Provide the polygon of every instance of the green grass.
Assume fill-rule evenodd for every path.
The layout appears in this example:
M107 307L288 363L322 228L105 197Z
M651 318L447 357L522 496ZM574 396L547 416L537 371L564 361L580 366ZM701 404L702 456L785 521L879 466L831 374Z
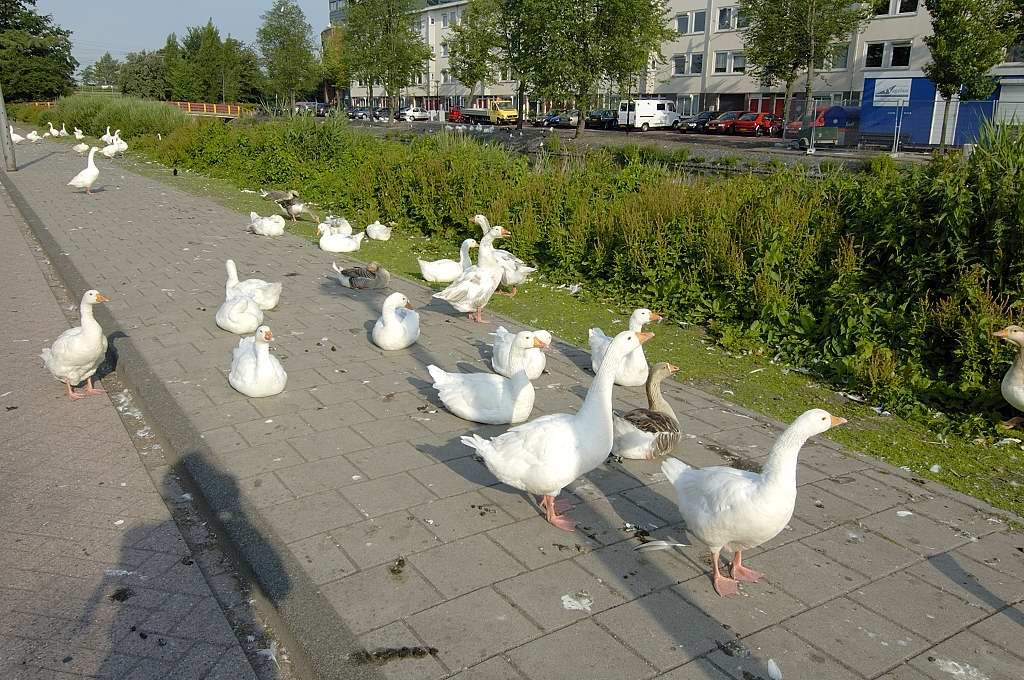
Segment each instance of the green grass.
M911 471L917 476L936 481L1018 515L1024 514L1024 454L1017 445L998 447L979 445L956 436L941 437L922 424L897 417L879 415L867 406L849 400L828 385L763 356L726 352L706 337L703 329L667 320L653 327L656 337L646 346L651 361L667 360L681 367L680 381L717 397L785 422L809 408L821 407L849 419L848 424L827 433L834 441ZM632 310L587 287L574 296L556 286L567 283L539 275L520 288L517 298L495 297L488 308L530 326L548 329L566 341L585 347L588 327L614 328L613 320L625 321ZM269 214L268 203L254 194L244 193L230 182L181 171L174 177L170 169L131 152L124 162L127 168L185 191L205 197L245 214L251 210ZM395 274L421 283L416 258L430 259L458 256L444 239L429 239L396 229L390 242L365 241L355 257L363 261L377 260ZM314 241L315 223L287 224L291 232ZM930 472L933 465L941 466L938 472Z

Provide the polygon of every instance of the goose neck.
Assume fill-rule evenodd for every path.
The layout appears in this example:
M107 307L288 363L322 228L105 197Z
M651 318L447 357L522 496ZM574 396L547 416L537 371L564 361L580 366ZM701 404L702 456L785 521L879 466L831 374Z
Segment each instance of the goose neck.
M1013 362L1004 379L1012 381L1015 384L1024 384L1024 346L1021 346L1018 350Z
M664 399L661 388L663 377L654 378L652 375L646 385L646 391L649 407L652 410L661 413L670 417L678 422L678 418L675 413L670 404Z
M460 249L460 262L462 269L465 269L472 265L472 263L469 252L470 250L470 245L467 243L463 243Z
M791 427L782 433L773 446L769 455L768 460L763 469L762 476L764 483L771 485L785 484L795 486L797 462L800 449L809 437L799 429Z

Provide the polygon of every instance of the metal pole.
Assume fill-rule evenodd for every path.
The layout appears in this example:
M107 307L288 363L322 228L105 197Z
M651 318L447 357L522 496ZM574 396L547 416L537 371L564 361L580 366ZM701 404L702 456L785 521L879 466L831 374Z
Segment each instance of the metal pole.
M4 157L5 167L7 172L13 172L17 170L16 160L13 142L10 135L10 126L7 115L2 89L0 85L0 128L2 128L2 133L0 133L0 148Z

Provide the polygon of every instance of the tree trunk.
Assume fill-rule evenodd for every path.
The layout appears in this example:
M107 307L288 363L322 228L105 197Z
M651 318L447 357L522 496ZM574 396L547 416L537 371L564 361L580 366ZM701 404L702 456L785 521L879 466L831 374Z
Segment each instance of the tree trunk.
M794 74L786 82L786 87L784 107L782 139L785 140L787 135L787 130L789 122L789 118L791 113L792 99L796 84L796 75Z
M583 134L585 127L585 114L581 104L587 101L586 95L581 94L577 98L577 108L578 118L574 135L574 139L579 139Z
M952 95L945 99L940 142L940 151L944 151L946 147L947 126L951 103Z
M524 100L525 94L525 81L520 79L518 89L518 99L517 106L518 112L517 129L522 130L524 125L525 111L525 104Z

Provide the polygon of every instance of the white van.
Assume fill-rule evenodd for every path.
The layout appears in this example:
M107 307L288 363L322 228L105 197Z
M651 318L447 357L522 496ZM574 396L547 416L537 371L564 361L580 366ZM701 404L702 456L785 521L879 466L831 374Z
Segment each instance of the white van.
M618 127L628 127L645 131L654 128L669 128L676 129L681 121L673 101L657 98L642 98L634 100L620 102L618 113Z

